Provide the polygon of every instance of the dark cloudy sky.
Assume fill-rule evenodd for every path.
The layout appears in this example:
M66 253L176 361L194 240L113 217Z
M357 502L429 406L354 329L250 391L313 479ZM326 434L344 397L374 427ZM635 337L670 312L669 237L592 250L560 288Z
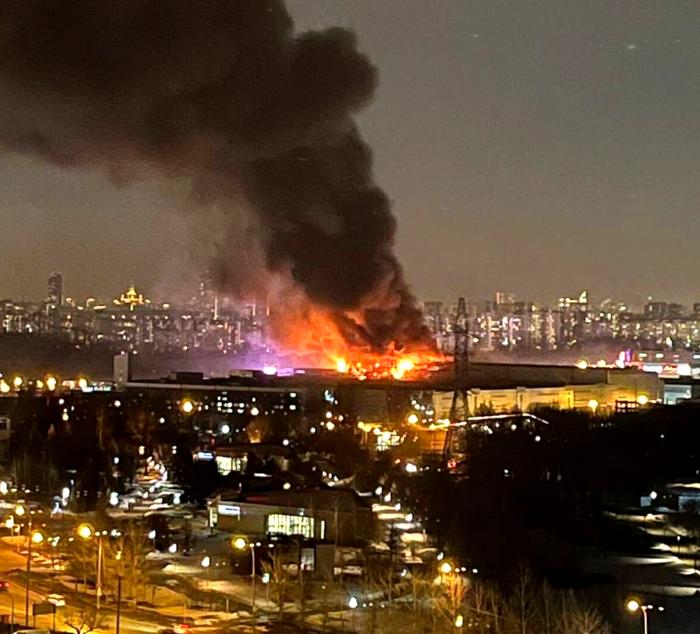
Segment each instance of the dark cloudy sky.
M420 298L446 298L462 293L478 299L502 288L520 296L545 299L588 286L597 298L613 295L632 302L649 294L687 301L700 301L700 6L696 2L595 0L289 0L290 10L302 29L342 24L353 28L380 71L378 98L361 119L361 127L375 149L377 178L392 198L399 221L398 253ZM158 187L141 185L115 189L96 175L58 171L25 157L0 155L0 296L42 296L49 271L63 270L69 294L113 293L131 281L155 292L170 287L182 272L196 270L195 258L186 255L190 229Z

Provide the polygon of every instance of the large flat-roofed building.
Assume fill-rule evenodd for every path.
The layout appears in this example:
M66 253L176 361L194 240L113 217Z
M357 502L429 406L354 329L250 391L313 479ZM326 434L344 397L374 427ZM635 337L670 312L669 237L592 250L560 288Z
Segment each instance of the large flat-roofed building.
M663 384L658 375L631 368L624 369L602 368L580 369L576 367L503 364L482 364L471 369L466 383L473 386L466 391L470 413L485 411L496 413L525 412L548 407L563 409L594 409L600 412L611 412L617 409L628 409L662 400ZM433 393L433 403L436 418L447 418L452 406L454 391L436 389Z
M329 370L299 370L287 376L268 376L261 372L237 372L228 377L209 378L193 373L176 373L158 381L122 380L130 374L122 369L118 388L137 399L150 398L162 402L173 416L186 405L201 419L208 418L213 426L227 424L232 430L244 428L246 422L258 415L276 418L280 429L311 430L331 407L354 420L375 424L400 421L405 417L416 393L432 398L436 418L446 418L451 408L456 387L467 394L468 411L472 414L482 411L499 413L526 412L545 407L564 409L595 409L601 413L636 407L663 400L663 383L658 374L637 368L587 367L523 364L471 363L457 385L451 363L405 380L360 380Z

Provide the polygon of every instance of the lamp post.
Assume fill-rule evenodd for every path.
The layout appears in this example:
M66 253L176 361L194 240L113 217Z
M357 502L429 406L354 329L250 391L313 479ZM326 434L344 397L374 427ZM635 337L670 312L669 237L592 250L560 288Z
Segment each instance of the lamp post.
M91 524L83 523L78 526L76 531L78 536L85 541L91 541L94 537L97 541L97 559L96 598L96 610L99 611L100 607L102 591L102 566L103 546L102 539L107 533L107 531L96 531Z
M351 611L351 623L352 631L355 632L355 610L358 608L359 604L358 600L355 596L351 596L347 604Z
M252 542L248 542L244 537L234 537L231 542L232 546L237 550L245 550L249 547L251 554L251 564L252 568L251 573L252 609L252 623L253 633L256 633L256 601L255 564L255 550L256 544Z
M643 622L643 630L644 634L648 634L649 630L649 619L648 612L654 609L655 606L650 604L643 604L641 600L633 597L628 599L625 604L625 608L631 615L641 611ZM660 612L662 612L666 609L662 606L656 606L656 609Z
M440 583L445 584L447 596L449 600L452 614L453 626L454 633L460 632L464 625L464 618L460 611L466 590L463 577L460 574L460 569L451 562L446 560L442 560L438 567Z
M152 550L155 551L156 549L156 541L157 533L155 529L151 529L148 534L148 538L151 542L152 546Z
M205 569L206 575L206 582L207 580L206 588L209 592L210 578L209 574L211 563L211 558L206 554L201 560L200 565Z
M44 540L44 536L42 532L37 530L33 530L33 519L34 511L29 511L20 504L15 507L15 513L18 517L22 517L26 514L29 514L28 530L27 534L28 540L26 567L25 598L25 627L29 626L29 593L31 566L32 545L40 545Z
M116 634L120 634L121 606L122 584L122 551L120 550L116 553L117 567L117 597L116 620Z
M647 606L642 604L636 599L629 599L625 605L627 611L633 614L639 611L641 611L643 619L643 628L644 634L648 634L648 623Z

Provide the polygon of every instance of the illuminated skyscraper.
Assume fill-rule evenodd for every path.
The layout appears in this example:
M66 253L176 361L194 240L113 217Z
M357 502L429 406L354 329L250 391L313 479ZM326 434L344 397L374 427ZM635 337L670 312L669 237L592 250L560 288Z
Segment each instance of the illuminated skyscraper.
M57 272L53 272L48 279L48 288L47 303L54 308L58 308L62 305L63 297L63 277L61 273Z

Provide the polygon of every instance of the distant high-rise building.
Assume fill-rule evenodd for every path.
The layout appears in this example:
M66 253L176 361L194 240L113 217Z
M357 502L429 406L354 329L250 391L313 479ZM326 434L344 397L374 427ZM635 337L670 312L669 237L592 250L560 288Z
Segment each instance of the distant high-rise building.
M685 310L684 305L677 303L669 303L667 307L667 316L672 319L678 319L683 317Z
M63 277L61 273L53 272L48 279L48 292L47 301L52 307L57 308L62 305L63 297Z
M585 334L586 321L588 316L589 298L587 290L583 290L577 297L560 297L558 303L558 307L560 314L560 340L567 345L571 345L582 340Z
M668 305L666 302L658 301L649 301L644 307L644 315L649 319L661 319L667 316L668 309Z
M515 302L515 297L513 293L499 291L495 293L495 302L496 306L507 305L511 305Z

